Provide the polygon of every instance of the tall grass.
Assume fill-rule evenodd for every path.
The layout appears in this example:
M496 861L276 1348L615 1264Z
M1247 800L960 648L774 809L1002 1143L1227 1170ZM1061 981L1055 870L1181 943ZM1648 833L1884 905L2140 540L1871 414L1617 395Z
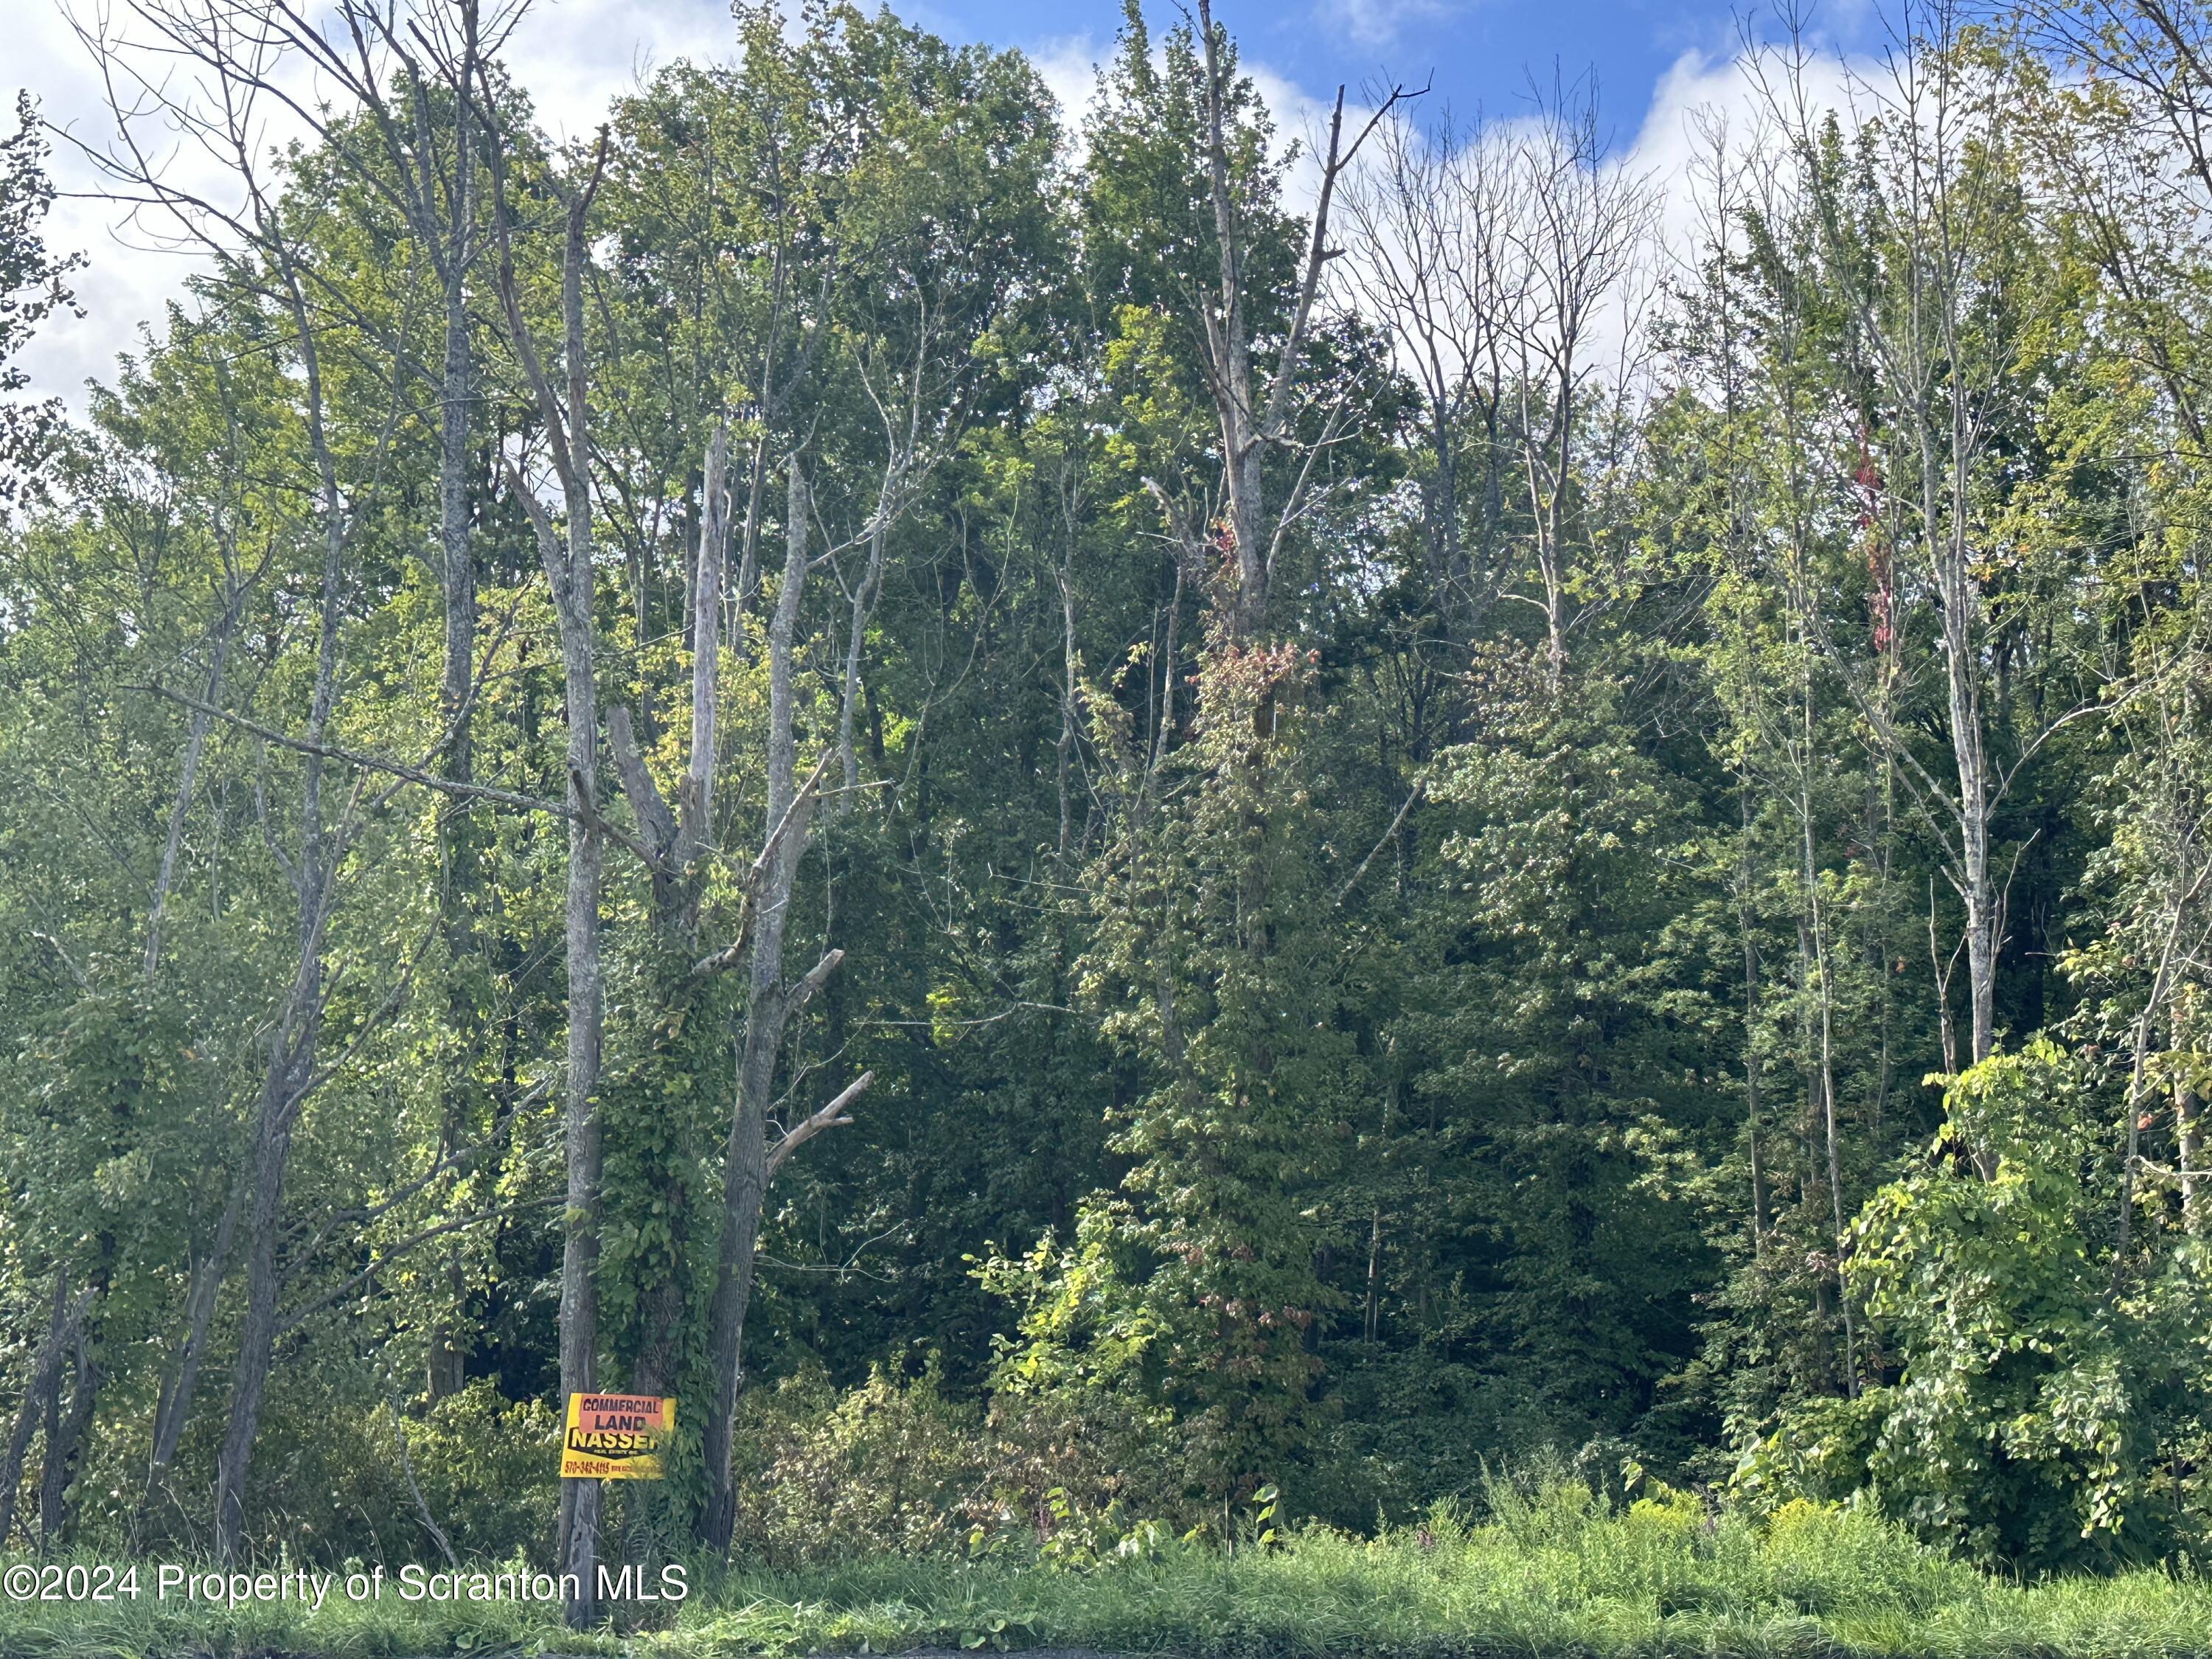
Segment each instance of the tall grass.
M1643 1503L1611 1513L1580 1489L1554 1486L1471 1526L1448 1514L1370 1541L1316 1530L1262 1553L1174 1547L1080 1572L876 1562L793 1579L731 1575L667 1632L639 1642L641 1651L677 1659L747 1652L883 1652L909 1645L1073 1646L1133 1654L1634 1656L1864 1655L1969 1659L2212 1656L2212 1589L2189 1575L2155 1571L2022 1586L1988 1577L1865 1516L1792 1505L1763 1528L1741 1516L1705 1517L1690 1501Z
M578 1636L561 1632L542 1607L331 1603L312 1616L296 1605L221 1610L0 1606L0 1659L300 1654L340 1659L468 1653L586 1653L653 1659L899 1651L919 1644L992 1650L1054 1646L1210 1659L1333 1655L1446 1659L1453 1656L1587 1656L1591 1659L1859 1656L1923 1659L2201 1659L2212 1655L2212 1589L2184 1569L2021 1585L1983 1575L1863 1515L1792 1504L1763 1524L1738 1515L1709 1516L1680 1496L1612 1509L1578 1487L1555 1483L1532 1492L1499 1492L1479 1522L1440 1511L1426 1524L1365 1540L1318 1529L1234 1554L1156 1538L1084 1567L877 1559L784 1575L737 1570L706 1581L656 1629Z

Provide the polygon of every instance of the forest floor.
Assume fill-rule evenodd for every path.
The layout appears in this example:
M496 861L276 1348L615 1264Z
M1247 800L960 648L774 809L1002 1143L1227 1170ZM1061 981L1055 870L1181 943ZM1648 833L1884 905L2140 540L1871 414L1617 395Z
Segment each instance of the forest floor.
M781 1573L741 1570L695 1580L696 1593L648 1628L568 1633L544 1604L400 1601L197 1605L138 1600L0 1604L0 1659L723 1659L1018 1650L1065 1659L1179 1654L1191 1659L2206 1659L2212 1655L2212 1585L2186 1566L2054 1577L2028 1585L1977 1571L1865 1516L1797 1506L1766 1521L1702 1517L1693 1506L1644 1504L1613 1514L1540 1503L1471 1528L1443 1520L1367 1540L1316 1529L1237 1554L1175 1544L1081 1565L878 1559Z

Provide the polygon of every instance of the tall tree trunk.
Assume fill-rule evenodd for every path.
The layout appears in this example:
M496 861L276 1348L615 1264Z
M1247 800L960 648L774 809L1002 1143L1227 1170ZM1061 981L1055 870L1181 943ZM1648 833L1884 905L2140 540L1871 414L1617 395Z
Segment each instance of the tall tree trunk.
M568 812L564 920L568 1026L563 1119L566 1166L566 1206L559 1313L561 1389L564 1397L596 1388L599 1202L603 1154L597 1097L601 1048L602 1000L598 915L603 850L596 810L596 693L589 624L573 616L563 620L562 649L568 732L566 751ZM564 1481L561 1560L562 1571L579 1574L581 1601L569 1604L572 1623L589 1622L594 1601L599 1482ZM591 575L588 544L579 560L572 549L578 538L572 521L569 580L585 591L562 609L588 614Z
M473 676L473 652L477 607L471 528L471 412L473 373L465 286L472 143L468 106L464 101L456 112L456 180L443 284L444 332L440 388L439 467L443 636L441 701L446 727L446 776L465 783L472 777L472 752L467 711Z
M564 1397L596 1389L602 1129L598 1113L604 1012L599 930L604 839L598 805L599 714L596 679L588 356L582 302L588 213L605 169L610 138L602 127L587 179L555 182L565 207L561 311L566 398L558 396L523 311L514 269L501 136L487 133L499 254L497 280L510 339L531 389L562 494L565 524L560 530L520 473L509 465L509 485L531 521L554 606L561 647L566 710L567 872L563 901L567 1024L563 1126L566 1187L559 1321L560 1386ZM556 1572L573 1583L563 1609L571 1627L582 1627L596 1618L600 1481L563 1480L556 1532Z
M250 1131L248 1155L252 1174L246 1212L246 1298L225 1437L218 1457L213 1543L216 1565L233 1564L240 1551L252 1448L271 1363L282 1275L278 1255L283 1194L293 1126L312 1085L325 996L323 951L334 888L336 854L323 818L324 740L336 702L346 514L325 424L319 356L296 274L284 266L304 372L307 440L319 477L324 535L316 666L303 763L299 857L293 874L297 905L297 963L270 1053Z
M73 1306L69 1302L67 1270L58 1269L48 1329L32 1369L3 1457L0 1457L0 1547L3 1547L13 1528L19 1492L30 1444L58 1390L62 1366L71 1346L75 1328L85 1304L84 1293Z
M1960 784L1960 894L1965 908L1969 996L1970 1062L1979 1063L1993 1052L1995 1034L1994 1003L2000 927L1998 902L1990 869L1990 787L1981 724L1979 678L1968 619L1971 600L1966 591L1973 580L1960 557L1946 561L1942 577L1946 671L1952 743Z
M2203 1106L2202 1097L2186 1086L2176 1085L2174 1097L2184 1230L2192 1236L2203 1237L2212 1216L2212 1179L2204 1166Z
M790 458L785 568L768 640L770 672L764 855L754 908L747 1014L736 1068L736 1099L725 1155L723 1214L708 1321L709 1364L714 1393L702 1433L702 1455L709 1486L699 1527L700 1540L712 1549L726 1551L736 1516L731 1442L741 1376L743 1334L755 1267L759 1219L768 1178L767 1119L783 1030L791 1006L783 983L783 949L792 892L808 837L806 825L811 798L802 799L797 785L793 649L807 564L808 489L797 454Z
M1059 817L1057 862L1064 877L1074 848L1073 774L1077 735L1079 683L1073 588L1073 512L1063 491L1064 525L1068 537L1067 556L1057 574L1061 605L1063 638L1060 729L1055 745L1055 767Z
M2212 1228L2212 1171L2205 1168L2204 1100L2188 1082L2177 1080L2172 1088L2182 1226L2187 1235L2202 1237ZM2197 1029L2197 986L2185 982L2175 991L2170 1041L2177 1057L2196 1054L2200 1039Z
M1435 467L1435 479L1424 501L1432 580L1437 589L1440 611L1455 646L1473 646L1473 586L1468 568L1462 532L1455 424L1441 406L1433 414L1429 434Z
M564 344L568 372L568 440L571 461L563 478L567 562L559 598L565 697L568 704L568 872L563 902L568 1022L564 1109L567 1197L560 1305L560 1373L563 1397L597 1387L599 1211L604 1150L597 1104L604 1016L598 921L604 848L597 807L598 716L594 658L592 550L586 417L588 391L581 294L587 194L571 199L563 258ZM578 1587L567 1611L572 1626L589 1623L594 1615L600 1483L594 1480L564 1481L568 1501L561 1565Z
M246 1172L241 1169L234 1178L209 1254L194 1267L185 1301L185 1334L179 1349L173 1376L167 1382L157 1400L145 1494L141 1501L142 1514L149 1509L166 1482L189 1416L221 1285L228 1273L237 1226L241 1218L247 1189Z
M1769 1203L1761 1142L1761 1089L1762 1060L1756 1043L1759 982L1758 950L1752 909L1752 854L1749 777L1740 779L1739 805L1743 851L1739 871L1738 919L1744 971L1744 1018L1742 1049L1752 1201L1752 1231L1754 1261L1763 1259L1769 1224Z
M1564 545L1565 496L1571 483L1575 381L1570 357L1559 378L1556 447L1540 465L1535 446L1531 446L1527 464L1529 473L1532 516L1536 532L1537 554L1546 624L1546 677L1549 693L1556 699L1563 689L1566 662L1566 561ZM1572 348L1563 343L1562 354Z
M213 644L209 672L202 691L201 706L191 712L185 749L149 910L148 934L143 964L144 979L151 985L159 967L166 904L172 888L198 773L213 719L211 710L220 695L229 646L243 608L249 580L234 573Z
M860 669L864 638L880 585L893 482L888 474L884 495L869 532L869 553L862 579L852 599L840 705L838 748L843 787L836 809L840 817L850 814L857 798L858 772L854 732L860 685Z
M726 431L718 423L704 459L699 534L686 575L688 629L691 642L691 719L687 763L672 812L630 738L628 711L618 704L608 711L609 751L644 834L644 849L652 876L653 921L660 941L674 950L662 960L689 963L696 957L703 884L698 861L710 847L718 706L719 647L729 526ZM667 1224L668 1258L641 1295L631 1388L639 1394L662 1394L677 1375L690 1275L685 1265L691 1189L690 1158L680 1146L668 1148L650 1176L660 1189ZM650 995L668 1018L681 1018L692 1006L702 975L696 967L675 975L659 975ZM642 1509L630 1506L634 1528L641 1526Z
M471 699L477 605L471 528L471 408L472 368L465 289L473 167L473 137L468 102L463 99L455 109L454 168L443 267L444 330L439 451L443 647L441 692L445 778L465 785L472 781ZM471 819L457 801L444 803L437 817L440 865L439 929L448 975L447 1037L465 1054L473 1013L464 995L459 965L471 951L471 900L475 888L475 843ZM459 1392L471 1340L460 1328L467 1282L459 1237L447 1254L445 1307L434 1322L428 1347L425 1391L432 1401ZM470 1091L457 1053L443 1085L439 1158L450 1159L467 1139ZM474 6L464 7L468 31L462 82L472 75Z
M245 1212L246 1293L226 1430L217 1462L214 1548L216 1564L227 1567L239 1559L253 1445L272 1359L282 1279L279 1255L283 1197L295 1112L312 1060L321 989L320 918L312 915L287 1010L286 1027L273 1048L253 1114L248 1153L248 1199Z
M103 1375L92 1353L96 1338L81 1321L74 1338L75 1365L69 1409L65 1416L58 1412L58 1389L50 1398L47 1441L41 1473L39 1507L41 1554L46 1553L69 1539L67 1492L84 1460L84 1449Z
M1200 0L1200 20L1206 71L1207 169L1217 240L1219 310L1208 307L1205 318L1212 361L1212 381L1222 444L1222 459L1228 509L1224 531L1237 574L1227 618L1231 636L1242 640L1257 629L1266 610L1267 573L1265 557L1263 468L1245 294L1242 218L1237 210L1229 167L1224 99L1225 67L1219 61L1218 38L1208 0Z

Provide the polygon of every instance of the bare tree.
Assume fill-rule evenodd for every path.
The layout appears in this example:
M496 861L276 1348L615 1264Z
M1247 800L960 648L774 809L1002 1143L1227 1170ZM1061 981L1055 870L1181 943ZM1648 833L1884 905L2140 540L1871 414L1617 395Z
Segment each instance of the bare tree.
M597 710L606 701L609 751L641 834L624 842L652 878L655 922L679 941L696 939L705 866L713 851L721 606L731 526L726 434L718 428L704 460L701 531L688 574L692 719L689 753L672 808L646 767L626 708L600 696L592 608L591 390L583 294L589 259L586 218L607 160L605 132L591 157L553 184L564 205L561 356L566 386L557 388L524 309L514 266L505 148L490 145L500 291L518 362L534 397L549 459L563 495L564 531L513 467L509 478L533 524L560 627L568 719L569 862L566 904L568 1013L566 1145L568 1185L562 1297L562 1377L564 1394L597 1387L599 1209L604 1144L596 1109L603 1018L598 917L605 828L597 800ZM760 854L741 879L736 938L693 964L694 977L750 966L725 1176L723 1213L707 1335L718 1392L703 1433L710 1487L703 1530L725 1541L733 1510L727 1449L763 1190L781 1161L816 1133L851 1121L846 1109L873 1080L866 1073L769 1146L764 1133L784 1030L843 958L833 949L794 986L784 980L785 933L823 771L796 782L798 624L805 583L811 501L795 456L786 525L790 549L769 635L768 811ZM567 1613L578 1625L595 1617L599 1483L565 1481L558 1559L578 1589ZM659 1384L672 1367L679 1302L659 1306L642 1361L645 1382Z
M1568 654L1570 540L1577 532L1577 502L1589 487L1580 453L1604 365L1599 355L1608 303L1633 295L1650 259L1648 244L1658 201L1648 179L1629 171L1608 155L1594 86L1585 83L1541 100L1533 130L1519 146L1516 161L1524 180L1509 231L1517 271L1510 290L1521 301L1508 325L1511 388L1516 408L1517 457L1528 510L1545 625L1547 676L1555 696L1561 685ZM1631 313L1622 330L1624 348L1640 319ZM1614 392L1627 393L1626 375L1611 376Z
M1480 121L1457 128L1447 116L1428 134L1405 120L1387 121L1376 130L1373 161L1346 175L1341 200L1352 233L1352 255L1341 268L1351 299L1389 330L1398 362L1422 389L1421 431L1432 471L1423 489L1424 530L1431 584L1461 641L1470 638L1487 602L1502 516L1508 362L1515 322L1526 307L1528 269L1514 246L1514 228L1527 210L1528 181L1510 136ZM1468 545L1470 514L1475 547Z
M566 708L567 870L564 900L567 1028L563 1120L567 1188L560 1309L560 1376L564 1397L597 1387L599 1198L604 1156L597 1102L604 1020L599 914L605 843L598 800L599 724L595 626L589 358L584 308L588 212L605 172L609 136L603 127L590 155L575 159L569 175L549 178L562 207L560 361L566 381L558 391L523 306L515 269L504 136L495 124L492 88L479 69L494 192L498 288L515 356L534 400L546 451L562 495L562 527L511 462L508 482L532 523L554 608L561 645ZM574 1586L565 1609L572 1625L587 1624L596 1613L599 1482L563 1481L556 1564Z
M470 544L473 359L466 303L467 277L481 251L477 229L477 138L466 91L484 52L478 0L447 7L343 0L330 11L313 11L285 0L258 0L219 8L149 2L132 8L162 51L195 63L244 108L258 103L274 111L281 123L307 133L406 228L440 288L443 349L433 363L404 336L385 339L396 395L402 377L420 380L436 398L440 512L434 565L445 604L440 709L446 731L434 759L441 777L465 785L472 775L471 733L477 611L475 563ZM218 633L209 684L195 712L148 940L148 973L158 959L162 908L236 611L232 605ZM465 953L468 875L459 811L440 813L440 920L449 957ZM428 1379L433 1397L459 1386L459 1340L441 1319L432 1339ZM304 290L362 327L367 319L307 264L294 272ZM441 1158L466 1138L458 1076L447 1080ZM528 0L516 0L494 15L494 49L521 18ZM169 1460L158 1432L152 1472L156 1485ZM198 1344L188 1334L182 1371L196 1370ZM219 1282L228 1259L212 1257L206 1266ZM174 1403L188 1407L189 1389Z
M777 1164L819 1129L850 1122L843 1110L869 1085L866 1075L764 1152L757 1146L786 1026L840 963L844 951L832 949L793 991L782 984L783 940L799 866L809 843L821 769L796 791L795 634L805 575L806 492L794 458L790 538L798 563L788 563L769 635L770 706L767 742L768 817L762 851L740 880L738 939L694 963L678 995L750 955L749 997L738 1060L731 1145L726 1155L724 1211L708 1334L718 1384L731 1393L711 1413L705 1434L709 1474L709 1511L726 1503L728 1413L733 1407L744 1316L758 1231L760 1194ZM672 812L634 747L627 711L617 706L609 714L610 744L627 796L644 833L641 850L653 882L655 915L678 943L696 949L703 869L711 851L717 690L717 619L729 525L726 438L719 426L708 452L705 511L690 589L693 613L692 720L688 762ZM633 1388L652 1393L672 1379L684 1306L680 1285L672 1282L652 1291Z
M1230 162L1230 73L1225 36L1212 20L1211 0L1199 0L1198 15L1204 63L1205 161L1217 241L1218 274L1199 303L1206 380L1218 424L1227 511L1224 538L1234 556L1237 578L1226 618L1232 638L1247 638L1260 627L1266 611L1269 582L1284 538L1300 517L1316 451L1310 449L1297 481L1279 510L1270 514L1264 481L1268 453L1288 444L1297 406L1293 397L1316 313L1324 269L1341 252L1330 245L1332 209L1340 182L1369 137L1412 93L1395 85L1349 140L1345 132L1345 88L1337 90L1322 162L1322 174L1293 311L1271 370L1263 374L1258 366L1247 247L1252 234ZM1189 554L1198 547L1195 528L1184 522L1176 532Z
M787 552L768 639L769 690L763 842L750 873L739 937L699 964L699 971L724 971L744 963L749 974L746 1012L736 1066L736 1101L724 1156L723 1215L708 1318L708 1349L715 1392L702 1435L708 1486L699 1526L700 1539L714 1549L726 1549L736 1513L730 1442L741 1376L743 1335L753 1278L763 1199L776 1168L799 1144L824 1129L850 1121L844 1110L873 1080L869 1073L770 1145L767 1134L777 1062L787 1024L834 973L845 954L833 948L794 984L787 984L783 956L792 898L807 845L824 761L804 782L798 781L795 668L797 631L808 566L809 490L799 456L787 462Z
M288 985L271 1021L263 1082L247 1115L242 1212L246 1286L228 1421L217 1462L214 1543L218 1560L233 1560L240 1549L253 1443L271 1364L285 1271L279 1248L291 1138L302 1108L335 1069L318 1055L330 987L325 966L330 921L340 899L339 872L364 823L362 779L335 816L326 800L325 737L337 707L349 535L365 501L348 501L335 456L322 371L323 310L281 182L265 173L269 116L287 43L254 12L191 0L143 0L129 12L143 38L125 38L108 17L72 22L101 69L116 137L109 149L86 151L107 181L109 193L175 242L208 257L228 289L281 315L289 329L284 345L297 372L320 562L315 592L315 663L306 724L295 746L301 756L294 846L287 851L277 825L264 817L265 839L295 896L295 958ZM167 159L150 154L141 136L153 116L237 191L232 204L186 186ZM184 76L168 71L175 60L191 66ZM387 442L396 408L376 443Z

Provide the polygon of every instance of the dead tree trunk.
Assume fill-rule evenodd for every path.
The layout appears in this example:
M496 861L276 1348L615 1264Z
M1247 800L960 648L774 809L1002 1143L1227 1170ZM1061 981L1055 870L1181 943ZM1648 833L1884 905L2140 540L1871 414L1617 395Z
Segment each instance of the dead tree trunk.
M1965 539L1970 505L1966 498L1972 453L1964 431L1954 432L1949 467L1954 499L1946 514L1936 500L1934 467L1925 467L1929 479L1923 507L1942 610L1949 736L1958 778L1955 802L1960 842L1957 885L1965 911L1965 951L1969 978L1970 1064L1988 1059L1995 1046L1994 1000L2000 932L1999 902L1990 866L1992 790L1984 732L1978 634L1981 598ZM1954 413L1954 426L1965 421L1963 409Z
M1055 769L1058 810L1057 861L1063 873L1068 869L1075 842L1072 787L1079 715L1079 659L1076 644L1073 589L1073 507L1064 483L1061 496L1064 527L1067 537L1066 555L1055 574L1060 599L1063 634L1062 672L1060 691L1060 730L1055 744Z
M174 1376L166 1382L157 1400L145 1494L141 1502L142 1513L149 1509L166 1481L189 1416L220 1286L228 1270L237 1225L242 1216L246 1185L242 1170L234 1182L210 1249L194 1267L185 1302L185 1334L179 1352Z
M1273 371L1262 388L1254 368L1252 326L1248 310L1244 216L1230 170L1229 65L1223 59L1224 38L1212 20L1210 0L1199 0L1198 13L1206 70L1206 166L1217 242L1218 289L1200 301L1208 387L1213 401L1222 447L1223 482L1229 505L1224 538L1236 563L1236 580L1224 617L1231 639L1243 640L1257 631L1264 617L1275 557L1288 526L1296 519L1300 487L1271 522L1263 484L1267 450L1284 438L1291 417L1291 394L1310 333L1323 268L1335 252L1328 244L1333 200L1341 175L1378 124L1408 94L1395 86L1347 148L1343 143L1344 88L1338 88L1297 303Z
M778 1059L787 1024L836 969L843 952L833 950L793 987L785 984L783 956L791 900L810 836L815 781L798 782L793 651L807 564L808 490L798 457L791 459L785 566L768 642L770 675L764 843L752 872L748 1008L736 1068L736 1099L725 1154L723 1216L708 1320L709 1364L715 1392L702 1435L708 1489L698 1534L709 1548L726 1550L735 1516L730 1442L741 1376L743 1330L750 1301L763 1194L777 1164L805 1137L845 1120L842 1109L871 1079L864 1077L769 1149L766 1127ZM735 947L714 960L734 966Z
M860 585L852 596L840 709L838 747L843 787L836 808L840 817L850 813L856 799L859 779L854 734L860 685L860 670L864 639L881 581L887 532L886 514L891 510L893 483L887 478L884 496L868 531L868 557Z
M567 714L568 867L564 898L567 1015L564 1137L566 1202L559 1320L561 1389L565 1396L597 1387L599 1212L603 1152L598 1102L603 1023L599 923L604 838L597 805L598 736L588 404L590 386L583 305L587 215L605 166L609 137L601 129L590 174L581 183L556 184L566 205L561 292L566 401L557 396L521 307L514 264L501 147L496 133L488 133L499 248L498 282L510 337L534 400L563 496L565 535L518 472L509 481L532 522L554 605L561 644ZM591 1623L596 1613L599 1483L595 1480L563 1481L556 1543L556 1568L576 1586L564 1609L572 1627Z
M473 238L474 132L468 99L455 100L452 174L443 227L425 224L422 229L443 239L438 264L443 299L443 351L440 374L439 478L441 574L444 615L440 702L445 742L443 775L463 785L473 780L471 720L477 602L471 526L472 356L466 302L466 278ZM474 843L466 811L455 800L439 811L439 930L447 960L448 1033L462 1032L469 1012L456 968L471 951L470 899L474 885ZM466 1284L458 1243L447 1256L446 1308L432 1323L426 1367L425 1390L432 1401L460 1390L469 1342L457 1326ZM467 1089L457 1063L444 1082L439 1158L449 1159L467 1138ZM463 42L455 80L464 88L475 76L476 0L465 0L460 8ZM430 203L422 200L418 217L428 221Z

